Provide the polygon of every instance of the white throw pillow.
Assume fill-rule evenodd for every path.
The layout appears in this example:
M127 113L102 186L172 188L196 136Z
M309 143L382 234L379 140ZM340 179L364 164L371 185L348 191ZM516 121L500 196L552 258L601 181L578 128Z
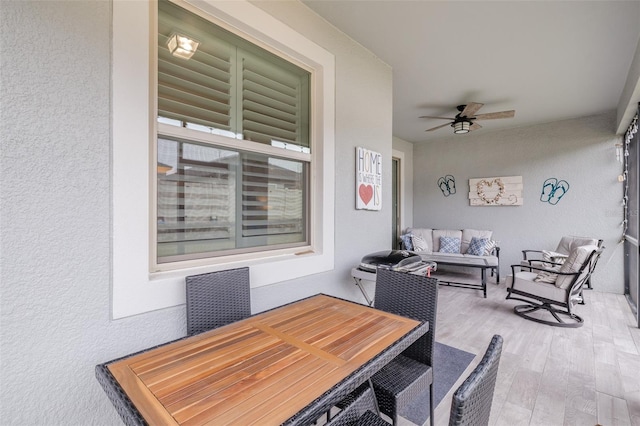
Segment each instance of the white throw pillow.
M427 243L425 239L420 236L416 235L412 235L411 238L413 246L413 250L417 252L424 252L429 251L429 248Z

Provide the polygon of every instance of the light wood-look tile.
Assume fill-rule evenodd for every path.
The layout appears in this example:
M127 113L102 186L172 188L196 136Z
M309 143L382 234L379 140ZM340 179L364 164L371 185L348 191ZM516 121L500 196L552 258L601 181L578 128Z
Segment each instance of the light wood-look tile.
M490 284L486 300L479 291L440 286L436 338L440 342L476 354L475 358L436 409L436 425L443 426L448 424L452 394L478 363L492 336L497 333L504 337L504 345L494 397L490 422L491 426L537 425L550 426L640 425L640 330L635 325L635 320L624 296L591 290L585 291L586 304L576 307L576 313L584 318L584 326L575 330L552 327L523 319L513 313L513 307L522 302L506 300L505 283L500 285ZM400 425L411 425L405 419Z

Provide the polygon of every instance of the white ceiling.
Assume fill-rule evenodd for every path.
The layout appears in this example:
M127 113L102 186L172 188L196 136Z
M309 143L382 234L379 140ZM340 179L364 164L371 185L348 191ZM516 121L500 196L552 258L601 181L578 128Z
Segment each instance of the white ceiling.
M336 27L367 48L393 68L393 131L396 136L413 143L452 136L452 129L448 126L432 132L424 130L447 122L443 120L421 119L422 115L453 117L457 112L456 105L474 102L485 103L479 114L515 109L517 115L509 119L478 121L484 127L477 132L530 125L598 114L616 109L640 38L640 0L630 1L505 1L303 0L304 3Z

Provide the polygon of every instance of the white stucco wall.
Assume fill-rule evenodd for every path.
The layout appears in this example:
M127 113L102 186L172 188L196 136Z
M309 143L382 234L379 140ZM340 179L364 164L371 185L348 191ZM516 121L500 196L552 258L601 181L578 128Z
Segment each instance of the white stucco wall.
M555 249L562 235L581 235L604 239L606 248L599 262L592 281L596 290L623 294L623 255L620 241L622 229L622 184L616 179L622 170L622 165L616 161L615 144L621 140L615 136L615 111L607 114L528 127L494 132L479 131L427 143L414 145L414 168L414 227L466 229L493 229L495 239L501 242L500 263L503 278L510 272L509 265L520 263L522 249ZM522 176L524 187L524 205L511 207L470 207L468 198L470 178L495 177L502 176ZM570 185L569 192L555 205L540 201L543 182L550 177L566 180ZM449 174L455 177L457 193L445 198L436 183L439 177Z
M120 424L120 420L95 379L93 369L96 364L185 335L184 305L111 322L111 192L110 159L111 3L107 1L0 2L1 89L0 132L2 136L0 214L3 222L0 231L0 321L0 425L55 425ZM390 246L390 189L392 93L391 68L296 2L255 3L336 56L335 271L256 289L251 293L254 312L320 292L362 300L348 273L364 254ZM355 211L355 146L360 146L382 153L384 159L383 180L383 208L381 212Z

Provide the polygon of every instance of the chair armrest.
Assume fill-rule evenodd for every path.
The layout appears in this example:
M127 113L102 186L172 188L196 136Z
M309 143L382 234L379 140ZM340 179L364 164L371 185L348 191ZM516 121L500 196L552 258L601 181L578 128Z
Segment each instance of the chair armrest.
M530 250L522 250L523 256L523 260L529 260L527 257L529 253L537 253L541 256L543 252L544 251L538 250L534 250L528 249Z
M548 261L549 260L537 259L529 259L525 261L527 262L529 266L526 266L527 269L534 268L534 262L541 262L545 264L546 265L561 266L562 264L563 263ZM525 266L523 265L521 264L521 266Z
M522 268L526 268L526 270L534 270L547 272L559 275L564 275L568 276L575 275L579 275L582 271L572 272L562 272L549 268L540 267L534 266L530 266L532 265L527 266L520 264L511 265L513 276L515 276L515 268L520 268L522 271ZM551 262L544 262L547 263L553 263ZM555 265L561 265L560 263Z

